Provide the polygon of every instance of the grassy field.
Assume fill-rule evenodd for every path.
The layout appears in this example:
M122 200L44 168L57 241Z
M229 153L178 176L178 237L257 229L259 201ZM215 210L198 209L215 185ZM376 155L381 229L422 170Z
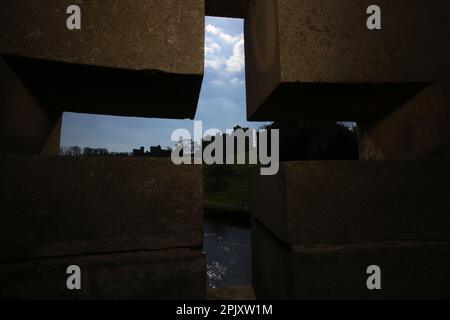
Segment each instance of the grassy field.
M204 207L212 209L220 209L236 211L248 211L248 190L233 190L229 191L205 194L204 199Z
M244 165L232 165L230 166L222 166L204 167L204 174L205 184L204 205L205 209L239 212L248 212L248 166Z

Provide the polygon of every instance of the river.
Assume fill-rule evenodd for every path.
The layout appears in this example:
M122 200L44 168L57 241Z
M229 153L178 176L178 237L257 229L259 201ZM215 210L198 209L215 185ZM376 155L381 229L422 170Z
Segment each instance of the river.
M204 225L204 250L206 254L207 266L207 284L208 288L218 288L242 286L251 285L252 281L251 270L251 232L248 223L226 221L222 219L220 220L206 217Z

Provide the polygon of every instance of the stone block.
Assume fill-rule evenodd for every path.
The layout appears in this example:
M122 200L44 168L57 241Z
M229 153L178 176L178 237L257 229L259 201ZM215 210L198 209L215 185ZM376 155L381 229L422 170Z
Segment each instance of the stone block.
M254 221L252 227L253 285L257 299L398 299L450 299L450 278L448 274L448 267L450 263L450 242L428 241L394 241L339 245L305 245L287 246L258 223ZM367 279L371 276L367 272L367 268L373 265L379 266L381 270L381 290L368 290L367 285Z
M176 300L205 299L205 263L203 254L198 250L178 249L150 252L138 252L85 256L79 256L55 258L12 263L0 263L0 299L51 299L72 300L127 299ZM80 266L81 273L81 290L68 290L66 283L68 277L67 268L72 265Z
M53 112L45 108L37 102L10 67L9 67L0 56L0 144L2 153L27 154L38 154L42 153L54 155L58 155L62 112Z
M202 168L197 166L176 166L168 159L89 157L76 158L64 157L42 157L0 156L0 201L1 205L0 226L0 261L14 261L45 257L109 253L140 250L159 250L171 248L201 247L202 241Z
M352 243L391 240L413 240L417 239L440 240L450 240L450 214L450 199L448 195L450 188L450 167L448 161L431 160L406 162L386 161L335 161L281 162L279 175L273 176L261 176L259 168L251 168L250 173L249 204L251 215L287 244Z
M450 154L450 100L448 100L450 91L450 83L437 83L428 87L401 107L383 118L359 123L360 160L378 160L382 159L399 160L416 160L426 158L447 158Z
M48 156L55 156L60 154L60 142L61 138L62 120L63 116L61 115L55 125L50 135L41 151L41 155Z
M0 4L0 54L21 78L42 105L56 110L113 115L174 118L194 118L203 75L204 57L204 0L151 0L138 2L131 0L96 0L90 1L54 0L43 2L31 0L18 1L6 0ZM81 30L69 30L66 26L67 15L66 10L70 5L78 5L81 10Z
M245 18L247 8L249 0L205 0L205 11L206 15L210 16L214 16L234 18Z
M367 28L366 21L369 16L366 11L373 2L369 0L345 0L341 1L319 0L260 0L249 2L245 23L247 92L247 112L249 120L317 120L360 121L370 119L386 114L400 106L426 87L431 82L449 79L450 62L447 58L450 54L450 43L444 39L450 38L450 26L447 15L450 5L447 0L436 0L431 4L426 0L381 0L376 3L382 9L382 29L373 31Z

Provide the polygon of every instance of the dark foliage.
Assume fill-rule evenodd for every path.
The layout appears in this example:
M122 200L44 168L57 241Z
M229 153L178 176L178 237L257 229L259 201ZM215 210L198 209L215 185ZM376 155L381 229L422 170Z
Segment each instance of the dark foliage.
M277 122L265 127L268 129L276 129L280 130L280 161L309 160L357 160L359 156L357 133L341 124L332 122Z

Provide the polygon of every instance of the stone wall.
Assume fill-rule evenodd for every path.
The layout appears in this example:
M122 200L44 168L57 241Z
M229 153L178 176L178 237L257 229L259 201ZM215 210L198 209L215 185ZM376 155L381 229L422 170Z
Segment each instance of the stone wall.
M282 162L278 176L263 178L255 168L250 174L250 209L253 219L253 285L258 299L364 299L449 298L448 288L449 212L449 143L450 113L449 86L450 67L448 58L450 51L448 14L450 7L448 1L403 0L393 1L344 0L340 1L314 0L249 0L245 25L246 47L247 113L250 120L310 120L355 121L359 124L360 161L298 162ZM376 3L382 10L382 30L368 30L366 8ZM381 269L382 290L370 290L366 283L370 265Z
M205 261L202 249L202 200L203 188L201 167L175 166L168 160L116 158L71 158L47 156L58 154L62 111L127 116L158 117L182 119L194 117L203 76L204 52L204 0L142 1L105 0L85 1L50 0L43 3L31 0L7 1L0 3L0 92L1 138L0 173L1 206L0 225L0 298L47 299L204 299L206 295L205 280ZM67 7L74 4L82 6L82 29L74 31L66 29ZM74 265L81 269L81 290L69 290L67 268Z
M0 156L0 203L0 298L43 298L88 299L102 298L198 299L205 298L205 270L202 246L202 188L201 169L193 167L177 167L168 162L143 159L73 159L48 157L58 150L62 111L113 115L186 119L194 118L204 71L204 15L245 18L247 109L248 120L323 120L359 122L360 161L298 162L282 163L279 175L263 178L255 168L250 177L250 209L253 219L253 284L258 299L362 298L449 298L449 208L450 84L449 2L445 0L377 0L383 11L382 30L368 30L366 26L368 0L150 0L143 2L128 0L50 0L44 6L33 0L3 0L0 5L0 141L5 155ZM78 33L65 29L66 9L70 4L83 4L83 28ZM66 289L66 267L77 264L83 271L81 292ZM383 290L369 290L366 285L369 265L378 265L382 271Z

